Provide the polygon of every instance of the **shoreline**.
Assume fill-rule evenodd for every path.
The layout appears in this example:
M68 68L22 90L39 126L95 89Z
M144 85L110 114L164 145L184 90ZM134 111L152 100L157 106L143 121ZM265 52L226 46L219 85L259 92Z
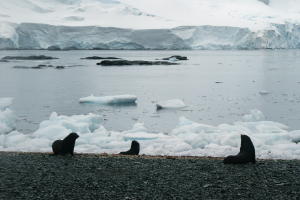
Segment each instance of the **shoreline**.
M78 156L87 157L92 157L107 158L111 157L118 158L130 158L151 159L174 159L181 160L179 159L196 160L219 160L223 161L224 157L203 156L182 156L162 155L147 155L143 154L135 156L136 155L122 155L118 154L98 153L78 153L74 152L74 157ZM44 155L52 155L54 156L52 152L31 152L11 151L0 151L0 157L2 153L3 154L18 154L23 155L21 154ZM266 159L256 158L257 162L264 161L299 161L300 163L300 159L280 159L272 158ZM64 156L59 156L62 157Z
M300 160L258 160L257 164L231 165L224 165L220 158L191 157L172 157L101 155L95 154L75 154L75 156L53 156L49 153L0 152L0 174L1 178L0 185L0 199L11 200L20 199L24 200L45 199L167 199L291 199L300 199Z

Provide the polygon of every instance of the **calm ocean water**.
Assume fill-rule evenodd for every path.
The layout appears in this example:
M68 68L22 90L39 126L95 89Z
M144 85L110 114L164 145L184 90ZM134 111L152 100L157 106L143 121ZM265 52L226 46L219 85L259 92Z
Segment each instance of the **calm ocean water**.
M92 112L102 115L105 120L103 125L110 130L126 130L131 128L137 121L144 122L146 127L153 131L162 131L167 132L175 127L181 115L195 121L215 125L222 123L231 123L241 120L242 116L252 109L260 109L265 115L267 120L276 121L286 124L292 129L300 129L300 50L258 50L256 51L0 51L0 57L11 55L46 55L61 58L57 60L45 61L14 61L7 63L0 63L0 97L14 97L14 102L12 108L18 117L17 126L19 131L30 132L35 130L40 122L48 118L53 111L65 115L84 114ZM180 62L182 65L172 66L141 66L119 67L101 67L96 65L97 61L93 60L80 60L80 58L88 56L113 56L131 60L138 59L153 60L177 54L187 56L190 60ZM93 104L79 104L78 99L92 94L99 96L104 95L132 94L138 96L137 106L108 106ZM189 106L182 110L168 110L156 112L155 107L155 102L174 98L182 99ZM66 65L83 65L75 67L60 70L52 69L16 69L12 66L34 66L39 64ZM259 92L268 92L263 95Z

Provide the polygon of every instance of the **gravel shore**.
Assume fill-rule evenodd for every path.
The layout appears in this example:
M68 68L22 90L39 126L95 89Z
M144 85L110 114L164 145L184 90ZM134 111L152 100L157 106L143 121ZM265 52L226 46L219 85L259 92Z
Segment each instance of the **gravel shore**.
M22 153L0 152L0 200L33 199L94 199L98 200L107 199L300 199L300 160L259 160L257 164L237 165L223 165L222 159L214 158L180 157L121 156L107 155L77 154L73 157L69 156L55 156L43 153Z

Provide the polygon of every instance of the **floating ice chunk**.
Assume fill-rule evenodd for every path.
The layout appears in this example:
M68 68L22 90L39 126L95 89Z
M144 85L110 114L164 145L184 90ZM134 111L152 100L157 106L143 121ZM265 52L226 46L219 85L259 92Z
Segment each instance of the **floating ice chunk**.
M135 104L137 99L137 97L133 95L129 95L128 94L124 95L108 96L103 96L99 97L92 95L87 97L81 98L79 100L80 103L91 103L108 104Z
M98 115L90 113L91 114L83 115L78 115L68 116L60 115L60 117L57 113L53 112L50 116L49 120L46 120L40 123L39 128L37 131L32 134L35 137L44 137L46 134L48 139L52 139L53 140L61 138L62 139L68 134L71 132L82 133L87 134L85 133L90 133L99 128L101 123L102 123L102 118Z
M252 110L251 110L249 114L245 114L243 117L243 120L246 121L257 121L264 120L265 118L264 114L259 110L255 109L254 109Z
M10 111L9 107L11 104L13 99L11 98L0 98L0 135L8 133L15 129L16 125L16 120L15 116L11 110Z
M296 143L300 143L300 130L294 130L296 131L291 131L289 134L289 135L292 139L292 141Z
M0 98L0 110L3 110L7 108L12 104L13 98L7 98L9 97L5 98Z
M258 94L262 95L266 95L270 94L270 92L263 90L258 92L260 93Z
M52 113L48 120L41 122L38 130L30 134L24 134L9 128L4 132L0 128L0 151L26 151L47 152L51 151L51 145L54 140L62 139L71 132L77 132L80 136L76 142L75 152L86 153L118 153L125 150L129 147L132 140L138 140L141 146L141 154L154 155L168 155L209 156L222 157L239 152L240 142L240 134L246 134L250 136L256 149L257 158L300 159L300 130L289 131L287 126L278 122L268 121L264 121L262 112L253 109L249 115L254 115L255 117L246 117L247 120L239 121L229 124L224 123L217 126L195 122L184 117L180 117L178 126L168 133L158 133L147 130L143 123L136 123L131 130L123 131L110 131L105 129L102 125L102 119L100 115L93 114L66 116ZM0 123L6 120L11 121L11 115L4 114L2 109L0 113L5 117L0 119ZM8 110L10 108L5 108L4 112Z
M157 110L164 109L178 109L186 107L185 103L182 100L178 99L170 99L172 100L168 100L163 102L159 102L156 104Z

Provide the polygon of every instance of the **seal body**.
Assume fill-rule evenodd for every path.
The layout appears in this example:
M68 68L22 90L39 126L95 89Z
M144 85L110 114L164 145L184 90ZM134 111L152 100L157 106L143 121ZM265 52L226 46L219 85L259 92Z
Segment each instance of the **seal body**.
M132 141L130 150L129 150L125 152L120 152L121 155L138 155L140 150L140 146L138 142L134 140L135 141Z
M69 154L73 155L74 153L74 148L76 139L79 137L77 133L70 133L67 137L62 140L57 140L53 142L52 147L53 153L56 155L64 155Z
M236 155L233 156L233 155L226 157L223 162L225 163L223 164L239 164L252 163L256 163L255 153L255 149L253 144L250 138L246 135L241 135L241 143L240 152Z

